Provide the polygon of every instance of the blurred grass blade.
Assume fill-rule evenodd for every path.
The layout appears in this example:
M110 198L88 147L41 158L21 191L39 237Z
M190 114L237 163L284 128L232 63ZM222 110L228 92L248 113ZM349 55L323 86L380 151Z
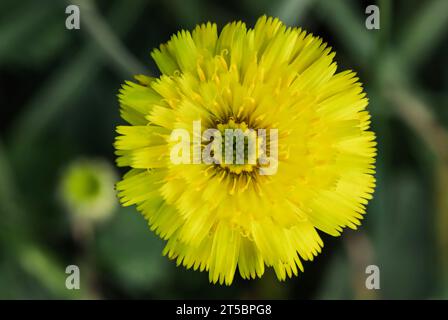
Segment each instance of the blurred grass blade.
M9 164L9 160L7 157L6 151L1 140L0 141L0 209L2 221L7 227L14 226L16 230L18 226L24 227L21 222L25 219L25 214L18 204L18 191L16 186L14 177L12 175L12 169ZM17 230L11 233L17 236ZM1 236L5 236L4 232L0 232Z
M32 230L29 230L25 215L26 210L21 203L21 198L14 182L15 181L11 174L12 171L10 167L3 147L0 140L0 212L2 212L3 229L0 237L3 243L7 243L7 253L8 257L13 257L27 273L33 276L37 282L43 286L56 297L78 297L79 292L72 293L65 288L65 276L63 267L35 242Z
M145 68L134 56L129 53L117 37L112 31L109 25L98 12L94 3L94 1L88 0L83 0L81 8L81 13L83 17L83 24L86 28L88 32L92 37L94 41L107 55L112 60L113 64L122 69L126 73L131 75L144 73Z
M357 14L354 10L355 6L351 6L349 2L341 0L327 1L320 0L319 5L323 18L335 33L338 38L345 46L357 63L364 65L369 61L370 55L373 51L374 43L372 37L375 32L366 29L364 20L359 17L364 17L364 9Z
M437 212L436 223L436 232L438 237L440 268L441 278L443 282L439 289L443 292L445 290L448 294L448 199L447 195L448 185L448 162L438 161L435 172L435 179L437 180L436 197Z
M391 37L392 31L392 13L393 15L392 9L393 3L389 0L379 0L378 5L380 9L380 19L381 25L380 23L379 37L379 41L382 46L381 49L385 49L388 45Z
M413 66L422 62L440 41L446 40L446 33L448 29L448 1L444 0L435 0L433 1L421 3L422 10L417 11L413 20L412 19L408 25L404 25L400 37L401 41L400 45L401 57L405 59L406 63Z
M18 6L16 11L9 14L7 19L3 20L0 26L0 62L8 55L12 53L16 53L15 51L18 46L17 44L27 40L28 36L34 32L51 13L48 6L44 6L40 3L34 2L26 7L22 6Z
M40 283L44 285L46 289L59 299L64 298L81 298L84 292L83 286L81 286L79 290L69 290L65 287L65 283L67 275L65 273L65 268L54 260L48 252L45 252L33 245L27 243L18 254L20 263L23 269L31 275Z
M97 45L93 43L88 43L69 65L64 65L57 70L50 79L32 99L24 109L18 120L12 128L11 139L11 149L15 158L20 155L28 148L54 119L69 107L75 105L76 99L83 95L80 93L95 80L96 73L102 65L101 59L102 55L98 52ZM141 0L129 3L122 1L116 1L112 9L110 17L111 22L115 25L118 33L122 34L128 31L142 11L145 1Z
M294 25L300 22L306 15L308 11L314 3L314 0L284 0L275 5L277 6L274 10L274 16L279 17L285 24L290 25Z
M94 80L95 74L99 67L98 55L90 46L81 52L70 64L60 67L55 73L41 88L24 109L18 120L12 128L11 139L11 150L14 156L23 156L29 145L33 144L49 123L70 106L73 106L80 92Z
M394 90L387 94L387 97L394 103L397 112L401 119L415 131L437 157L439 160L448 161L448 132L438 120L434 113L432 108L429 106L412 92L411 89L398 87L394 87Z
M171 12L182 28L192 28L203 19L207 20L207 16L204 13L204 7L205 5L204 1L198 0L192 0L188 1L180 0L171 0L169 1L162 1L163 5L165 5L167 10Z

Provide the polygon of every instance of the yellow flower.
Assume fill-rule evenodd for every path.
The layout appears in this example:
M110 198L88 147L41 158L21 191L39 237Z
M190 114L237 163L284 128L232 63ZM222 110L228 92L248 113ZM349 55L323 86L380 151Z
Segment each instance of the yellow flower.
M302 260L312 260L321 250L323 243L317 230L337 237L345 227L357 229L375 186L374 167L376 152L375 134L369 130L370 116L366 109L368 101L355 73L351 71L336 73L335 55L322 40L298 28L288 28L279 20L262 16L251 30L242 22L228 23L219 34L215 24L208 23L196 27L193 32L182 31L151 53L162 74L159 78L136 76L138 83L127 82L120 91L121 115L130 125L117 127L118 136L115 143L118 165L132 167L117 186L122 205L135 205L148 221L151 229L167 242L164 254L186 267L209 271L210 282L231 285L237 268L243 279L261 277L266 267L274 267L278 279L283 280L303 270ZM195 133L192 124L199 120L201 132L212 127L221 132L227 128L278 129L276 174L263 175L259 169L263 167L259 160L255 164L193 163L174 164L170 156L174 143L170 137L174 129L185 129L194 139ZM200 141L202 151L207 142Z

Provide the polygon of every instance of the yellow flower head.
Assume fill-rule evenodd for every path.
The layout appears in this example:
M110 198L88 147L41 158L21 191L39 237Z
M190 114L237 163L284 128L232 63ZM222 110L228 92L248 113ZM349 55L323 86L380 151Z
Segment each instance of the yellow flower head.
M240 21L227 24L219 34L215 24L208 23L196 27L193 32L180 31L151 54L162 74L159 78L136 76L138 83L127 82L120 91L121 115L130 125L117 127L116 149L118 165L132 167L117 186L122 205L135 205L148 221L151 229L167 242L164 254L186 267L209 271L210 282L231 285L237 268L243 279L261 277L266 266L273 267L278 278L283 280L303 270L302 260L312 260L321 250L323 244L317 229L337 237L344 227L357 228L374 189L375 135L369 130L370 116L366 109L368 101L355 73L348 71L336 73L337 66L333 59L335 55L322 40L298 28L288 28L279 20L262 16L252 30ZM196 129L203 133L206 129L215 129L223 135L226 129L267 130L266 138L257 140L254 149L257 155L267 156L268 162L234 163L194 161L213 139L205 140ZM189 134L192 147L180 148L186 161L173 163L172 152L177 142L171 135L178 128ZM221 153L213 149L215 158L223 158L226 150L235 143L225 142ZM251 156L245 141L245 150L239 155L246 160ZM263 174L263 169L275 163L273 174ZM273 150L274 140L268 135L274 130L279 133Z

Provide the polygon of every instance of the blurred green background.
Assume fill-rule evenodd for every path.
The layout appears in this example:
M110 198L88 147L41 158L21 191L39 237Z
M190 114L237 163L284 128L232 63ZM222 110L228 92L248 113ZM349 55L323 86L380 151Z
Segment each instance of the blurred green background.
M1 0L0 8L0 299L175 298L412 299L448 298L448 36L448 0L379 1L247 0L213 1L197 0L29 1ZM149 54L151 49L168 40L171 34L182 28L191 29L199 22L214 21L221 27L227 22L242 19L251 27L261 14L277 16L290 25L297 25L323 38L337 51L338 70L353 69L358 72L370 100L373 128L378 137L377 188L362 227L357 232L347 231L339 239L323 235L324 251L314 261L305 263L305 273L280 284L269 270L261 280L245 281L238 276L230 287L208 284L208 274L185 270L161 255L163 244L148 228L146 223L134 208L120 208L113 196L104 207L101 220L87 214L78 219L72 205L63 201L63 178L74 165L91 162L93 175L82 178L69 188L79 189L78 182L97 190L103 181L94 175L98 164L106 171L105 177L115 179L125 171L114 168L113 142L116 124L122 124L116 95L121 84L135 73L158 74ZM81 5L81 30L65 29L65 8L69 3ZM81 290L65 289L65 267L76 263L81 269ZM375 263L380 269L381 290L365 289L365 267ZM381 19L380 30L367 30L365 8L370 4L379 5Z

